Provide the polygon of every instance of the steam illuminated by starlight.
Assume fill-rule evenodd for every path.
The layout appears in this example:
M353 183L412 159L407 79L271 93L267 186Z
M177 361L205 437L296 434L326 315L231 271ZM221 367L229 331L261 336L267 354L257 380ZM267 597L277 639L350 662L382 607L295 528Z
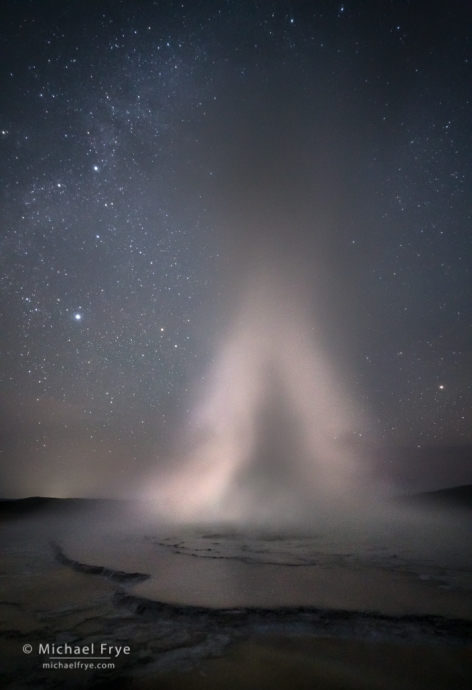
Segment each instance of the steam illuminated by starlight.
M290 274L283 279L268 268L259 266L257 274L247 284L231 324L205 380L205 385L191 418L191 428L181 453L167 473L159 472L146 491L146 496L154 500L159 513L177 520L299 519L342 496L345 505L357 497L356 473L359 469L355 451L349 441L355 430L359 430L364 420L355 410L329 360L313 333L302 296L293 288Z

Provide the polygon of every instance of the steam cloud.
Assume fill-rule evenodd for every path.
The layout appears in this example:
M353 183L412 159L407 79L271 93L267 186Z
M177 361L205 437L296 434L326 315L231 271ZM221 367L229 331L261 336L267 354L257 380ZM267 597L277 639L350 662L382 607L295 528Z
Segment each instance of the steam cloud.
M231 325L220 347L192 416L190 432L179 458L174 459L172 470L163 471L148 485L147 496L155 501L159 513L172 520L289 521L303 519L309 514L326 508L342 498L343 503L356 501L360 464L351 438L362 422L321 346L300 287L273 269L258 269L252 279L247 281Z

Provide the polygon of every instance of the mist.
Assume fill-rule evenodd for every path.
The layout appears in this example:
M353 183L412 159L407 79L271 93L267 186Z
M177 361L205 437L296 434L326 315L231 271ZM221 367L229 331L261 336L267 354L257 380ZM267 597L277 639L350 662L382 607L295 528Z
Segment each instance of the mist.
M314 317L302 264L266 256L248 263L237 290L238 296L226 332L218 341L213 360L198 385L193 408L189 410L188 425L180 433L174 457L146 477L142 497L154 501L158 514L181 521L202 520L301 522L323 511L352 509L374 491L367 458L361 457L356 441L369 426L366 415L352 398L325 347L321 324Z

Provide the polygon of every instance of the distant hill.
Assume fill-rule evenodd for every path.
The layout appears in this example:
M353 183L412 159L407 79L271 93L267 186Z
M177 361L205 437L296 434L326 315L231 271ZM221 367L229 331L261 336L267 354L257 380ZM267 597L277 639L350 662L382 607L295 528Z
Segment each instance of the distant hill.
M445 506L443 507L467 508L472 509L472 485L464 485L455 487L411 495L403 499L409 502L422 503L430 505Z
M127 502L118 500L108 499L63 498L37 497L30 497L21 499L0 499L0 518L12 518L41 513L62 513L75 512L83 510L108 509L113 509L122 505Z
M24 516L31 516L45 514L60 514L102 511L109 515L130 507L134 502L124 500L112 499L66 498L30 497L21 499L0 499L0 520L12 519ZM399 498L400 503L412 504L451 509L472 509L472 485L468 484L440 490L407 495Z

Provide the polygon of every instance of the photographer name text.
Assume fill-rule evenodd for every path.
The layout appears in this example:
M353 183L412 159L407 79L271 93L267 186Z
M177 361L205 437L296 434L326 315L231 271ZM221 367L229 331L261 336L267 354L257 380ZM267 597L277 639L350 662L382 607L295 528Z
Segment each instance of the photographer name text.
M106 643L95 644L93 642L87 645L74 645L66 643L62 644L48 643L45 644L39 643L38 652L40 654L48 655L52 657L92 657L96 655L102 658L117 658L121 655L129 655L131 650L129 646L119 646Z

